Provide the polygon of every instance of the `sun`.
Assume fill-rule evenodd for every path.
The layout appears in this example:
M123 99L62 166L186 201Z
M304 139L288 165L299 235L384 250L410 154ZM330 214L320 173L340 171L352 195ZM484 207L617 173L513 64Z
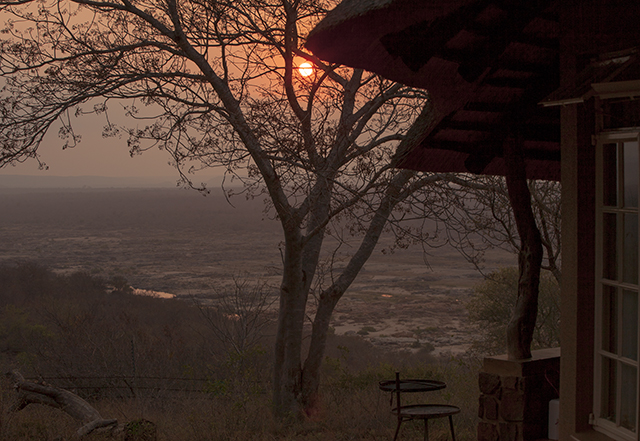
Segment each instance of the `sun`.
M310 76L314 73L314 69L312 64L308 62L305 62L300 65L298 69L301 76L306 77Z

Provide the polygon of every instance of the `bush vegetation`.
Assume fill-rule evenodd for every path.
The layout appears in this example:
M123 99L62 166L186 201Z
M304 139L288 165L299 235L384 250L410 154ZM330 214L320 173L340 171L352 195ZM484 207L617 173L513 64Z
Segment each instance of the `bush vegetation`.
M157 424L159 440L389 440L395 428L395 418L390 411L389 394L379 391L376 382L392 378L397 369L406 377L439 379L446 382L448 387L429 396L430 400L455 404L463 410L454 420L459 440L474 440L478 397L477 380L478 363L472 359L435 360L428 348L412 352L383 352L357 336L331 336L324 366L320 405L304 420L283 429L272 417L270 392L273 325L262 327L263 336L241 351L231 349L221 330L229 320L229 311L218 317L182 300L153 298L133 295L122 280L107 281L83 272L66 275L57 274L36 264L0 265L0 365L4 372L17 368L28 378L43 378L50 383L73 391L88 400L105 416L125 422L143 418ZM15 396L8 378L3 378L0 400L0 441L72 439L78 424L59 410L33 405L15 413L6 412ZM432 439L445 438L448 432L447 424L432 423ZM422 424L403 427L403 438L421 437ZM105 439L105 435L95 434L89 439Z
M474 325L477 338L471 349L472 353L487 355L497 355L505 352L506 328L517 298L518 268L510 267L491 272L484 281L476 286L472 298L467 305L470 323ZM532 343L532 349L556 347L560 346L560 287L557 281L549 271L543 271L540 278L540 282L538 306L538 315Z

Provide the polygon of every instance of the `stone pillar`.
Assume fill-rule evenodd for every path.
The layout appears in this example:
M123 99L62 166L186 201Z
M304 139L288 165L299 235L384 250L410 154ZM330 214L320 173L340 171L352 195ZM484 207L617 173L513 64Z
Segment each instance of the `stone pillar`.
M560 359L560 348L532 351L532 358L524 360L509 360L506 355L485 358L483 368L479 375L480 398L479 403L479 421L477 429L477 441L529 441L547 438L548 426L548 404L551 399L558 398Z

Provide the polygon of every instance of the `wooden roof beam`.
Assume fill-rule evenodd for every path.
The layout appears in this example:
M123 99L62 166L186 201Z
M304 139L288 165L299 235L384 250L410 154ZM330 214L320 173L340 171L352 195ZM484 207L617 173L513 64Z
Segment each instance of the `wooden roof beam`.
M481 143L465 143L428 139L422 142L421 147L426 150L433 149L452 151L474 155L481 155L487 157L503 157L502 146L505 139L497 138ZM526 158L544 161L560 161L560 149L555 150L526 148L524 150Z
M520 130L523 136L528 140L546 142L559 142L560 138L560 128L558 124L531 124L523 123ZM498 133L507 126L503 123L490 123L459 121L450 120L444 125L431 133L430 138L436 135L438 131L447 129L456 130L481 132L487 134L494 133Z

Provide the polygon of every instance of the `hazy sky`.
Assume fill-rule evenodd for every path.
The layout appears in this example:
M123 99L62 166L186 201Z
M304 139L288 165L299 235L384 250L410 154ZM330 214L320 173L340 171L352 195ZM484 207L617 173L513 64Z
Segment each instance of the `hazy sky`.
M130 157L124 140L105 139L83 136L82 142L76 147L72 149L62 150L62 141L46 143L40 149L41 160L47 164L49 170L39 170L37 161L31 160L14 167L10 166L0 169L0 173L5 174L38 175L47 176L95 176L118 177L154 177L177 176L175 169L168 165L168 155L163 152L153 150L139 156Z
M81 142L74 148L62 150L65 141L58 137L58 127L52 128L43 143L38 150L42 161L47 164L49 170L39 170L37 161L31 160L21 164L0 168L1 175L75 176L136 177L163 177L178 178L178 173L172 166L168 165L170 158L168 154L155 148L144 153L133 157L129 155L126 138L103 138L101 134L105 119L91 115L85 115L75 119L74 128L82 137ZM221 171L212 169L201 173L210 176L221 175Z

